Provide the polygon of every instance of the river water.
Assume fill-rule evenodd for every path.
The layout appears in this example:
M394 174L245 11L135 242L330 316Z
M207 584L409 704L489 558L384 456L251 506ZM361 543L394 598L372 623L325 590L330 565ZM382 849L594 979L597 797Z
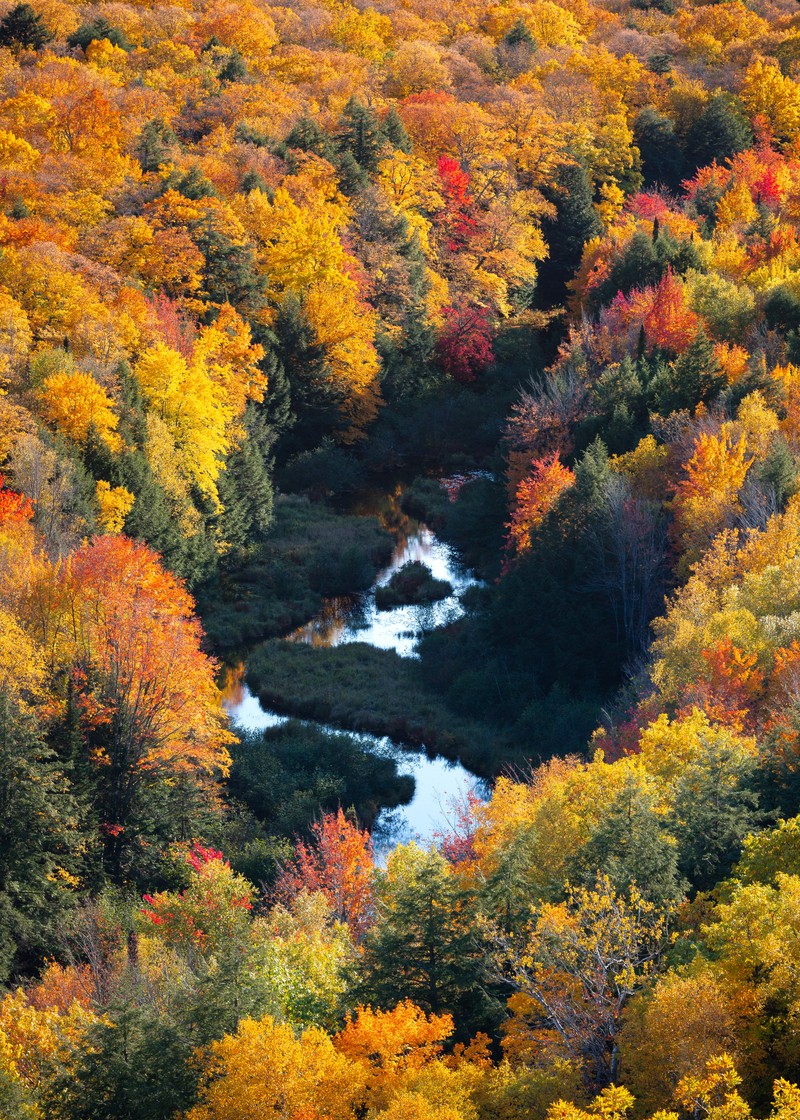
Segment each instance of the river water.
M371 509L395 535L395 547L390 563L378 575L370 590L359 595L325 600L322 611L285 639L323 647L361 641L383 649L393 649L402 657L417 657L416 644L423 633L457 620L465 612L459 596L478 581L460 562L457 553L424 524L400 513L396 494ZM385 738L347 731L351 737L368 749L394 758L399 772L415 777L415 795L407 805L380 813L373 832L377 850L385 851L396 843L415 838L424 843L451 829L455 806L471 791L483 795L483 784L462 766L440 757L429 758L424 750L408 749ZM375 589L389 582L393 574L411 560L424 564L436 578L449 581L454 594L434 604L378 610L375 601ZM233 722L248 730L266 729L283 723L289 718L277 712L265 710L240 678L227 689L223 700ZM322 728L341 733L341 728Z

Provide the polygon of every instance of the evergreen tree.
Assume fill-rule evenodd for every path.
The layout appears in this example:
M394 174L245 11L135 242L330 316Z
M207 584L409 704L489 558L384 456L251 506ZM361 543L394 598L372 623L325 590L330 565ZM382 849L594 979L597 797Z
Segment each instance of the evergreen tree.
M784 438L778 438L772 445L765 459L758 469L761 482L773 493L776 509L783 509L789 499L798 491L798 466Z
M197 165L192 165L185 174L171 177L169 185L185 197L196 201L206 198L217 197L217 190Z
M676 190L685 176L684 157L672 120L649 106L640 111L633 123L634 141L641 155L644 187L648 188L661 185L671 190Z
M706 166L715 160L720 164L753 144L753 132L746 118L729 96L719 94L711 98L703 112L688 132L686 140L686 154L689 165L695 168Z
M224 511L219 522L219 533L226 545L231 546L233 559L241 559L251 551L259 537L263 536L271 523L273 503L273 491L268 469L268 457L271 444L271 438L264 419L250 404L244 419L246 437L229 456L219 481L219 493Z
M311 152L321 157L330 159L334 151L330 138L312 117L302 116L288 134L280 147L284 149L297 149L307 152Z
M171 150L177 143L177 138L171 128L160 118L147 123L143 128L138 139L136 149L136 156L144 173L158 172L160 168L170 161Z
M676 360L671 366L662 366L648 388L648 395L652 408L664 415L683 409L694 409L698 403L709 401L724 387L725 381L715 354L713 343L701 328L691 344Z
M369 183L369 176L366 170L360 165L351 151L345 150L335 155L333 161L337 171L340 189L349 197L356 195L367 187Z
M631 774L621 789L611 798L594 830L590 839L573 862L573 872L567 875L570 882L575 882L575 874L586 886L591 887L599 874L607 875L617 893L627 893L634 884L648 900L659 904L680 899L682 888L677 866L677 847L665 826L663 813L659 811L654 795L644 787L641 781Z
M483 958L472 927L473 898L441 854L410 844L396 849L378 883L376 921L365 939L362 972L365 998L379 1007L390 1008L406 997L431 1014L453 1013L463 1032L484 1025L489 1006L482 985Z
M593 204L590 180L585 168L578 161L561 165L555 174L553 183L544 189L545 196L555 207L555 216L542 219L542 230L549 249L549 256L539 265L538 298L541 307L551 307L562 302L566 296L566 284L573 276L580 262L585 243L600 233L601 225Z
M196 242L205 259L204 278L205 295L215 304L230 303L246 317L256 313L263 305L264 278L258 273L253 247L248 243L236 243L226 234L214 228L209 221L198 233Z
M412 151L412 142L395 107L391 106L382 123L382 132L392 149L408 154Z
M243 82L248 76L248 70L246 62L238 50L234 46L224 64L219 71L219 78L222 83Z
M260 364L261 368L267 379L267 387L263 401L256 406L258 413L263 419L263 433L269 433L270 439L269 447L262 448L265 455L271 459L275 444L281 436L291 428L295 421L291 405L291 387L279 353L280 344L276 333L262 323L256 322L252 324L253 340L264 348L265 354Z
M256 190L260 191L269 197L272 197L266 182L262 176L256 170L249 170L242 178L239 188L240 193L248 194L252 191Z
M28 3L21 3L12 8L0 21L0 47L7 47L13 50L24 49L39 50L52 40L53 36L46 26L43 20Z
M596 290L591 303L597 309L609 302L620 292L627 295L635 288L653 287L657 285L668 270L682 276L691 269L702 270L702 265L694 245L689 241L679 241L654 225L653 236L641 231L634 234L620 257L612 264L608 277Z
M382 152L387 142L376 113L362 104L356 97L352 96L347 103L339 122L337 141L340 152L349 153L361 169L366 172L375 172Z
M52 945L56 928L73 900L68 878L78 866L79 824L78 805L69 782L52 749L47 746L33 718L5 688L0 688L0 978L4 983L13 973L30 971Z
M66 40L71 48L79 47L85 51L91 42L106 39L115 46L127 51L131 49L131 44L122 30L111 25L104 16L99 16L91 21L80 25L74 33Z
M131 1001L110 1010L110 1018L94 1025L74 1067L51 1082L45 1103L47 1116L54 1120L162 1120L185 1112L194 1102L197 1073L191 1062L191 1036L188 1032L146 1013Z
M741 854L744 838L758 829L762 816L758 808L758 796L755 790L755 762L735 750L724 745L716 744L707 750L705 757L684 766L676 783L671 811L673 830L678 842L679 869L697 890L707 890L726 876Z
M781 285L771 290L764 306L764 312L767 325L771 329L786 332L800 330L800 299L786 287Z
M298 300L293 297L286 297L279 307L274 329L277 342L277 355L290 388L291 413L296 419L294 426L282 439L280 457L283 461L310 447L314 447L341 422L342 394L331 382L324 348L319 344Z
M506 34L503 41L506 45L514 47L523 44L530 47L536 47L535 41L524 21L520 17L512 26Z

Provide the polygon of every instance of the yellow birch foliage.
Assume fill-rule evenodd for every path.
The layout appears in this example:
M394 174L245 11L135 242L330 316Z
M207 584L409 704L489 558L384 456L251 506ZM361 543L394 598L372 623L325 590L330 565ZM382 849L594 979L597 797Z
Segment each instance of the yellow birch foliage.
M212 1044L204 1054L199 1103L187 1113L187 1120L261 1120L267 1116L280 1120L356 1120L356 1105L362 1091L358 1067L337 1051L328 1035L313 1027L297 1038L289 1025L276 1023L269 1015L261 1020L243 1019L235 1033Z
M106 391L90 374L77 371L56 373L45 379L41 387L39 398L44 417L70 439L78 443L84 443L91 429L95 429L102 440L113 453L119 451L123 443L116 430L119 422L113 402Z
M748 456L746 441L743 437L733 444L724 430L717 435L702 432L696 442L694 452L685 469L685 476L678 484L674 501L675 521L675 534L684 552L684 560L687 564L699 558L716 534L730 525L738 508L738 496L752 461Z
M339 195L330 196L330 188L315 175L313 167L293 190L302 200L298 202L286 188L280 187L271 203L261 191L252 191L238 209L244 225L259 244L259 261L269 281L269 297L277 305L287 294L298 299L327 358L332 383L342 394L346 427L343 434L351 440L376 416L381 401L378 380L380 364L374 340L378 320L373 309L360 298L356 260L342 246L341 236L349 211Z
M100 510L100 522L105 532L112 533L118 533L122 531L127 516L133 507L136 497L124 487L112 487L106 480L98 480L96 486L96 496Z
M231 445L228 428L232 415L223 387L212 379L202 361L189 361L161 341L143 354L136 368L137 377L148 406L166 426L174 439L182 472L186 478L193 479L201 491L214 501L218 502L216 483Z

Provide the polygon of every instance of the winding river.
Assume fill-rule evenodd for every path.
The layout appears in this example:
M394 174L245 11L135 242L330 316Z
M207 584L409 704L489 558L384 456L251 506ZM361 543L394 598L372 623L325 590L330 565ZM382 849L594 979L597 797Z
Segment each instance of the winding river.
M360 512L376 513L395 537L395 547L390 563L381 571L368 591L354 596L325 600L322 610L285 640L320 646L334 646L350 642L364 642L382 649L393 649L402 657L417 657L416 644L423 633L455 621L465 613L460 596L478 581L459 561L456 551L437 537L427 525L401 514L396 494ZM368 749L393 758L400 773L415 777L415 795L407 805L380 813L373 832L377 850L384 853L396 843L415 838L425 842L451 829L454 806L471 790L482 796L484 785L462 766L440 757L429 758L423 749L408 749L387 739L356 732L345 732ZM454 593L435 604L378 610L375 600L375 589L389 582L393 574L411 560L424 564L436 578L449 581ZM227 690L224 701L233 722L249 730L264 729L286 722L287 716L265 709L241 680ZM327 731L342 733L340 729L317 724Z

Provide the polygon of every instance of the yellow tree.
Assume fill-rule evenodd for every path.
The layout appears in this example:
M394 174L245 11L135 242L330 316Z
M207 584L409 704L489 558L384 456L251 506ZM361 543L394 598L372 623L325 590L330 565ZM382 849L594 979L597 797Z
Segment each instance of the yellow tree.
M739 494L752 461L748 454L745 437L733 444L725 431L718 434L701 433L696 442L694 452L685 469L685 476L677 485L673 506L675 514L675 535L683 550L685 566L699 559L715 535L732 524L739 507Z
M269 280L268 294L275 305L288 295L298 298L319 344L323 347L330 371L331 382L343 395L346 426L342 433L345 439L353 439L376 415L381 402L378 384L379 361L374 342L377 320L374 310L360 297L357 262L344 248L340 238L349 213L345 203L313 164L294 189L299 201L285 188L278 189L272 202L260 191L251 192L239 208L242 220L259 245L259 261Z
M498 965L519 993L530 1001L530 1015L544 1035L556 1036L568 1055L583 1063L589 1084L602 1086L614 1081L619 1066L619 1036L627 1003L659 970L669 939L667 912L644 899L634 886L626 897L616 894L608 877L599 877L594 888L570 889L565 903L540 907L522 935L494 932Z
M267 1115L277 1120L356 1120L356 1109L362 1090L360 1068L335 1049L331 1039L318 1028L309 1028L298 1039L290 1025L277 1023L269 1016L259 1021L244 1019L235 1034L226 1036L200 1055L202 1069L199 1102L187 1115L187 1120L262 1120Z
M119 451L123 443L116 430L119 422L113 402L106 391L90 374L77 371L56 373L44 380L39 393L40 404L44 417L58 428L64 435L78 443L85 442L91 429L95 429L102 440L111 451Z

